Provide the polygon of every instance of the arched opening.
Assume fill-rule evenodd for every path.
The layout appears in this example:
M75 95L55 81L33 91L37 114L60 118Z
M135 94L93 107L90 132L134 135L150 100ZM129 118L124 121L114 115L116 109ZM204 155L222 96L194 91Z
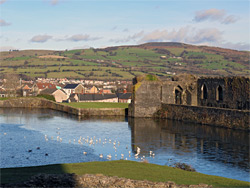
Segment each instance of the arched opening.
M223 101L223 90L221 86L219 86L218 88L217 86L216 96L216 100L219 101Z
M176 89L175 90L175 104L182 104L181 93L182 92Z
M207 99L208 97L208 93L206 85L204 85L206 84L202 85L201 90L201 99Z

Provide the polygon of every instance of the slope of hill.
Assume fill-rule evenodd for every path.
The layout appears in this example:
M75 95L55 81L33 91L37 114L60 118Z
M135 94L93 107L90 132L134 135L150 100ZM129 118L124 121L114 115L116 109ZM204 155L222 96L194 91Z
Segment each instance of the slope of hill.
M9 73L13 73L25 75L32 78L37 77L60 78L96 79L103 80L130 80L136 75L147 73L155 74L159 76L169 77L176 74L185 73L207 76L249 76L250 71L249 62L249 58L250 52L232 50L214 47L202 46L197 46L180 43L166 42L160 43L149 43L133 46L124 46L110 47L102 49L90 49L78 50L60 51L38 50L31 50L4 52L0 52L0 74Z

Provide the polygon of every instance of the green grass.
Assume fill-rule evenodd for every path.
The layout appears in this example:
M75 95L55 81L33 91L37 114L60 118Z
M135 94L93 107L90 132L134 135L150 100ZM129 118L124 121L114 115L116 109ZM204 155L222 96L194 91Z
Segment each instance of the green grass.
M5 100L12 99L10 97L0 97L0 100Z
M74 102L70 103L64 103L67 105L77 108L128 108L128 103L119 103L103 102Z
M131 47L121 47L117 48L104 50L98 49L73 50L57 52L53 51L35 50L30 50L14 52L0 52L0 63L1 73L10 73L23 74L32 77L65 78L74 78L79 79L83 78L87 79L110 80L131 80L134 76L127 71L131 69L133 74L141 74L146 73L151 74L155 74L159 76L170 76L165 73L167 71L179 74L189 72L191 69L193 73L199 75L206 74L207 71L211 72L211 75L222 75L221 72L225 75L249 75L249 67L247 63L248 52L242 55L238 52L234 54L224 54L216 51L212 52L196 47L167 47L166 49L176 56L180 56L183 51L188 51L183 55L183 59L171 58L171 56L164 54L169 58L165 59L159 59L163 54L159 53L154 49ZM67 59L58 61L57 59L42 59L38 57L41 55L56 55L67 56ZM105 60L105 62L97 63L92 60ZM175 62L181 63L184 66L174 65ZM203 56L204 58L200 59L196 56ZM50 73L46 74L44 73L50 70ZM59 70L59 67L61 72L53 72ZM93 71L94 75L89 73ZM27 59L28 63L24 63ZM110 72L106 70L110 68ZM62 70L68 70L65 72Z
M54 174L70 173L74 173L78 175L89 174L103 174L109 176L115 176L128 178L138 180L147 180L156 182L160 182L173 181L177 184L184 184L188 185L193 184L198 184L202 183L212 185L215 187L249 187L250 183L242 181L231 179L215 176L207 175L195 172L190 172L166 166L136 162L132 161L118 160L120 161L94 162L65 164L50 165L34 167L12 168L1 169L1 179L2 183L10 183L19 182L27 180L30 176L41 173Z

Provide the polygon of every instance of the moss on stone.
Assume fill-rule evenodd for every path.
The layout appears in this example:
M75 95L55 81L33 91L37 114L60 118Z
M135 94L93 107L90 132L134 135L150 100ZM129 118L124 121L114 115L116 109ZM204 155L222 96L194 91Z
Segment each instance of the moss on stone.
M136 92L138 90L142 83L140 82L138 82L138 83L134 85L134 92Z
M159 78L155 75L154 75L149 74L145 76L145 80L148 81L159 81Z
M145 81L143 80L148 81L160 81L160 79L155 75L149 74L146 74L138 76L136 78L137 83L140 82Z

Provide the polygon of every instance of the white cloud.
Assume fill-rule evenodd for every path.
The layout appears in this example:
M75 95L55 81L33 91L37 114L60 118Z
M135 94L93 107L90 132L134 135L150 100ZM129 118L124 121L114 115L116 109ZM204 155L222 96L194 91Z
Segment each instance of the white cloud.
M235 49L245 51L250 51L250 44L244 43L234 43L229 42L225 43L222 43L220 46L224 48Z
M229 24L234 23L238 20L235 16L231 15L227 16L227 17L223 19L221 23L225 24Z
M207 10L197 11L195 15L194 21L198 22L207 21L217 21L223 24L226 24L235 23L237 20L236 16L232 15L227 15L226 11L225 10L213 9L209 9Z
M124 43L132 41L136 41L135 40L140 38L143 37L144 31L143 31L136 33L127 37L118 39L111 39L110 42L120 43Z
M0 49L0 51L7 51L11 50L15 50L18 49L12 46L1 46Z
M2 4L7 1L5 0L0 0L0 4Z
M222 40L222 32L216 29L217 28L212 28L202 29L198 30L192 27L188 26L181 28L177 30L173 29L172 31L164 30L156 30L146 34L138 41L138 43L153 42L164 42L168 41L173 42L182 42L187 43L198 44L206 42L217 42L221 40Z
M77 34L70 37L64 39L66 40L69 40L74 42L83 41L92 41L100 39L100 37L90 37L90 35L86 34L85 35L81 34Z
M88 45L84 45L82 46L78 46L71 48L70 49L70 50L79 49L89 49L91 47Z
M189 35L185 40L185 42L188 42L197 44L205 42L217 42L222 40L222 32L215 28L206 28L208 29L203 29L196 31L193 34L189 33Z
M38 35L34 36L30 41L33 42L42 43L47 42L50 38L51 40L52 36L46 35Z
M2 19L0 19L0 26L7 26L12 24L10 23L9 23Z

